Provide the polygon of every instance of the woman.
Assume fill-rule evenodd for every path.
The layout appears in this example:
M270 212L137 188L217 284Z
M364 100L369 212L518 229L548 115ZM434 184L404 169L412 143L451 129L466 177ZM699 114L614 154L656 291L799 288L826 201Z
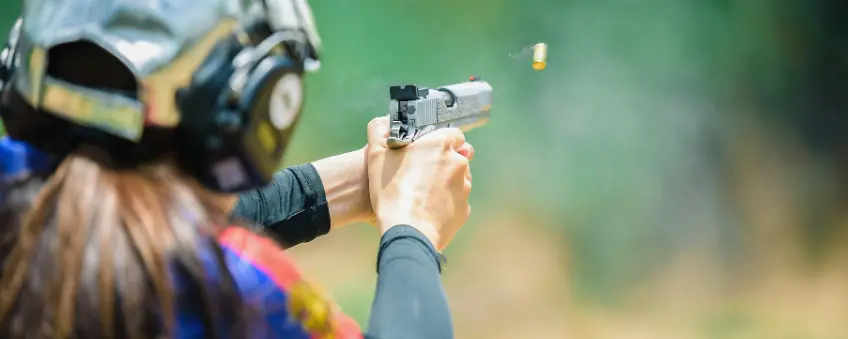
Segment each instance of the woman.
M211 191L209 181L198 176L180 144L195 142L184 123L171 127L146 123L140 140L131 142L106 128L83 124L59 108L37 107L18 78L32 79L32 67L19 70L2 93L4 122L11 136L28 142L61 161L47 176L32 176L8 190L0 214L3 238L0 244L0 338L363 338L360 329L299 274L295 264L269 239L248 228L230 225L229 210L234 196ZM470 183L468 160L474 152L457 129L434 132L404 150L389 150L384 146L388 127L384 118L369 123L367 155L370 196L377 225L383 235L378 256L378 284L367 338L452 338L451 322L440 280L439 251L449 244L453 235L467 218ZM138 55L112 53L80 39L48 47L45 76L83 89L111 93L139 93L137 75L125 63ZM105 23L102 29L114 29L114 22L79 19L95 12L101 15L120 13L124 2L75 0L45 4L33 0L25 2L23 37L36 40L39 30L72 31L58 25ZM174 9L157 22L138 20L136 30L159 30L181 10L197 13L221 7L213 0ZM161 0L155 4L139 3L125 14L154 12L166 7ZM38 54L28 51L23 64L32 66ZM60 11L63 6L78 10L69 13ZM101 113L83 110L85 117ZM293 5L303 12L303 1ZM39 45L31 40L25 46Z

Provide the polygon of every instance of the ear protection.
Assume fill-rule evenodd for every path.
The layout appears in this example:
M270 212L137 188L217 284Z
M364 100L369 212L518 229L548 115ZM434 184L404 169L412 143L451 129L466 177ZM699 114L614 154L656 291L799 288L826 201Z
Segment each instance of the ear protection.
M228 37L219 40L193 74L189 84L175 93L181 121L177 129L177 141L174 146L178 151L180 165L209 189L225 193L242 191L267 185L280 164L299 116L303 100L302 76L309 62L318 61L316 47L311 43L309 33L301 28L274 29L264 16L244 24ZM21 25L20 19L6 47L0 55L0 98L8 97L7 93L15 89L15 69L17 65L17 42ZM3 99L0 103L0 110L6 124L15 124L26 117L5 118L10 108Z
M179 135L183 149L181 161L205 186L221 192L234 192L266 185L279 165L301 111L303 97L302 78L305 62L311 53L305 36L293 31L273 32L265 21L261 20L245 26L244 31L218 42L194 74L189 86L177 91L177 101L183 120Z

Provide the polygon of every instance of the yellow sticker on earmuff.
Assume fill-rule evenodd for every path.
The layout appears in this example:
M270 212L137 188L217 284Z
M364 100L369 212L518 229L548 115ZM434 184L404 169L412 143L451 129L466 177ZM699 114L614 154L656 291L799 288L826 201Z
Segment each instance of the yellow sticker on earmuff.
M258 123L256 134L257 132L257 138L261 146L266 152L270 153L274 153L277 148L277 139L274 134L275 134L275 129L266 121L262 121Z

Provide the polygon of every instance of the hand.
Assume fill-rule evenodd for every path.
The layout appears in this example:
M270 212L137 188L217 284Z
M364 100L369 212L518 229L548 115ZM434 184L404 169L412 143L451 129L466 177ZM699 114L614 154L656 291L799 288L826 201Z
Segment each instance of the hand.
M470 212L468 199L471 189L471 175L469 162L473 157L474 151L471 145L465 142L464 134L459 130L454 128L442 129L429 133L404 148L393 150L387 148L386 144L389 128L388 117L380 117L371 121L368 126L368 145L366 149L370 197L378 228L383 233L395 225L404 224L414 227L423 233L438 250L445 249L458 230L468 219Z

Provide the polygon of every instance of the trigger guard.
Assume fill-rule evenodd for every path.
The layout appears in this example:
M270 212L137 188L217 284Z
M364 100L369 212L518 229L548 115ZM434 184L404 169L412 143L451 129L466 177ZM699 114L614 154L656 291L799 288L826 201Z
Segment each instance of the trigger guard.
M386 142L388 148L393 149L403 148L404 147L412 143L412 140L393 137L389 137Z

